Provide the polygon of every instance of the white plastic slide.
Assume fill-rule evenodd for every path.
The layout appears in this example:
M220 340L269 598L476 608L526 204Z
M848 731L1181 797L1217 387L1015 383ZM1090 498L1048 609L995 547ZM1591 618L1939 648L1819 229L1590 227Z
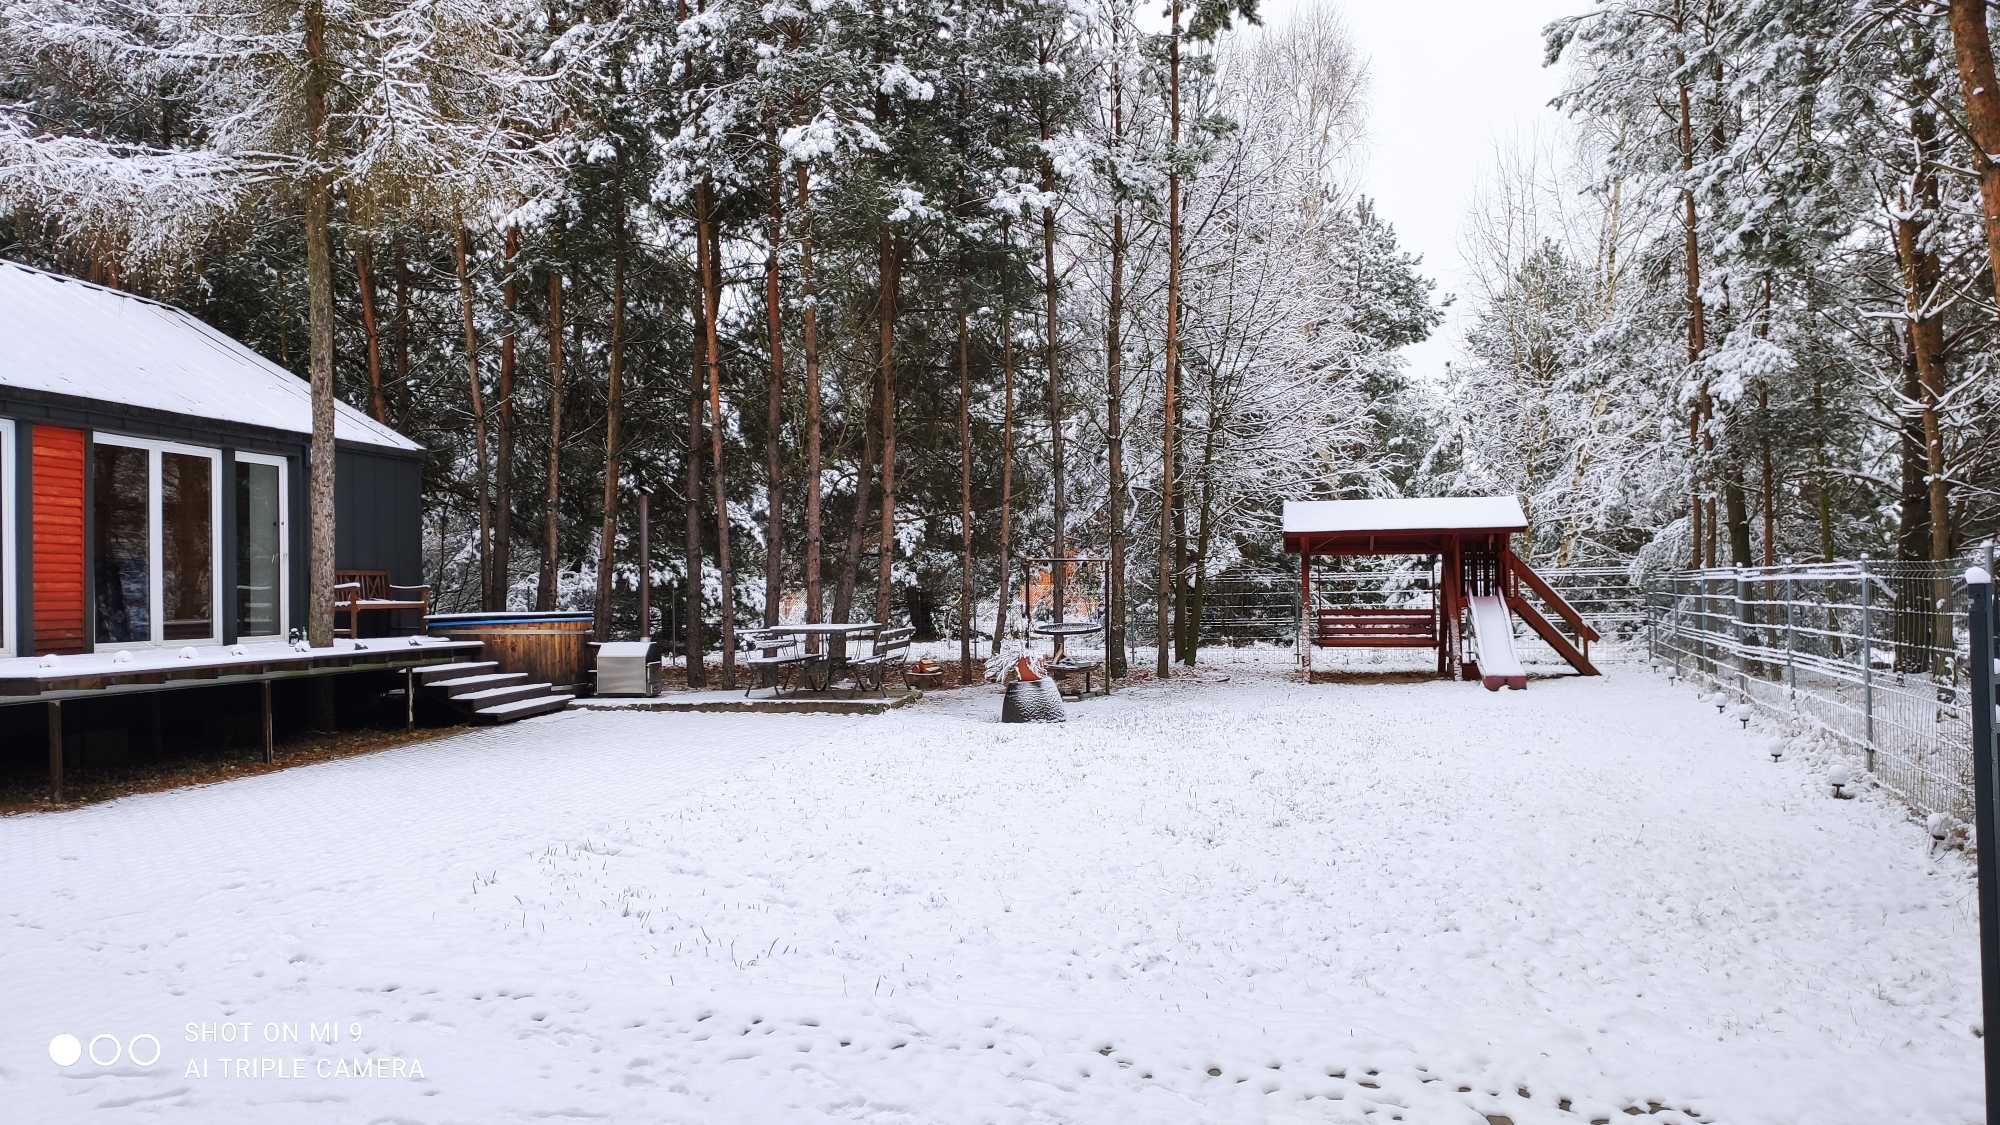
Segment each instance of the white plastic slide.
M1519 689L1526 686L1525 672L1514 643L1512 615L1501 595L1472 596L1468 600L1472 621L1472 640L1475 651L1475 658L1483 684L1489 691L1498 691L1503 685Z

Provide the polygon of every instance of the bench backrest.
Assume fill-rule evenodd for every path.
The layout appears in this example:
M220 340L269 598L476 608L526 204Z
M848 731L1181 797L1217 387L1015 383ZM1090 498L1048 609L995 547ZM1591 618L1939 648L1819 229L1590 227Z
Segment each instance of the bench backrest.
M388 572L379 570L337 570L335 577L336 586L334 599L338 604L356 600L387 600L389 596Z
M907 653L915 631L913 627L899 627L882 630L874 643L872 654L878 657Z
M792 651L803 649L803 637L797 634L760 630L753 630L741 634L742 640L752 649L762 653L789 655Z

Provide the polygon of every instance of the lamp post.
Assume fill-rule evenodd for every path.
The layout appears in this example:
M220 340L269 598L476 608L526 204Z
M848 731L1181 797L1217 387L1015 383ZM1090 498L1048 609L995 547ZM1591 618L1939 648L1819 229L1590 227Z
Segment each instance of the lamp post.
M2000 1033L2000 831L1996 831L1996 753L2000 753L1995 737L1995 664L1992 553L1989 547L1983 566L1970 569L1966 576L1970 616L1972 712L1979 922L1982 975L1982 1014L1987 1120L2000 1122L2000 1041L1994 1037Z

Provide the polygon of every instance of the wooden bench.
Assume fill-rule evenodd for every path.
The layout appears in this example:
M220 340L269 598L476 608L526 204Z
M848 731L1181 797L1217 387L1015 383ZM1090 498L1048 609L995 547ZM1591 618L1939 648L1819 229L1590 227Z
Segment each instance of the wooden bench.
M1320 647L1343 648L1399 647L1436 647L1436 615L1430 608L1338 607L1322 607L1317 612L1314 643Z
M915 630L907 626L882 630L876 637L867 656L848 661L848 667L853 671L858 685L865 686L871 680L878 696L886 691L886 679L891 670L900 669L905 665Z
M416 610L420 616L428 613L430 586L406 586L389 583L388 571L370 570L338 570L333 593L336 623L341 612L348 615L348 625L344 630L336 628L336 635L359 637L359 616L365 612L397 612Z
M753 652L743 662L752 675L745 693L746 699L768 672L774 694L783 695L783 675L788 668L794 670L793 688L796 692L798 681L814 667L825 663L828 657L823 653L810 653L805 650L805 638L799 635L773 631L755 631L744 635Z

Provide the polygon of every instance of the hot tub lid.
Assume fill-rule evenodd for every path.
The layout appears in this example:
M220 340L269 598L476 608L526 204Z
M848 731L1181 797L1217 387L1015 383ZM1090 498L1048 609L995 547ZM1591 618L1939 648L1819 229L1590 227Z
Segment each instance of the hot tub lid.
M593 614L585 611L493 611L487 612L445 613L428 615L423 619L428 627L458 627L556 622L587 622L593 620Z

